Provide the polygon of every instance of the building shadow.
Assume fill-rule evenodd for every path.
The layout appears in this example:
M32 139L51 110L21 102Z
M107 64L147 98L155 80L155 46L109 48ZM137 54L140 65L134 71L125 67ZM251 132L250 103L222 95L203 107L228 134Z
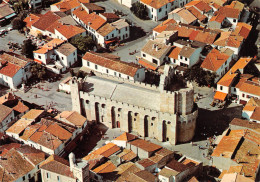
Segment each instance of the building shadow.
M75 153L76 158L82 158L88 155L88 153L92 151L97 145L97 143L101 140L103 135L108 129L105 125L101 124L97 124L95 125L90 126L90 127L88 131L90 132L86 134L85 133L84 137L80 143L78 143L78 145L73 151L74 155Z
M224 108L219 110L215 110L213 111L201 108L198 109L198 114L196 130L195 135L193 139L194 142L198 141L205 140L209 137L213 137L215 135L220 135L229 127L229 123L235 118L241 118L243 106L234 106L236 107Z

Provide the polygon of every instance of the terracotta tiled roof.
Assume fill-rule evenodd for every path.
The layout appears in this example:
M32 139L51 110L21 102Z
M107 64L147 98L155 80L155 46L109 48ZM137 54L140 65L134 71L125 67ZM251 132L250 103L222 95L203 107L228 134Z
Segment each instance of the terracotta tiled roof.
M51 172L65 176L71 178L75 179L75 178L73 174L70 170L69 162L62 158L56 155L52 155L45 160L47 161L45 161L41 164L40 168Z
M0 6L0 19L4 18L9 15L16 13L15 12L10 6L10 5L5 3L1 3Z
M227 94L228 93L222 93L224 92L217 91L214 96L214 99L222 101L225 101Z
M231 34L231 35L235 35L236 37L236 35L241 36L245 39L247 38L252 28L252 26L243 22L238 22L236 27L235 29Z
M174 2L174 0L155 0L157 1L153 0L141 0L142 3L152 7L156 9L158 9L169 3Z
M40 115L44 113L44 110L42 110L32 109L20 118L28 120L33 120L37 119Z
M29 120L21 119L19 120L6 130L7 133L10 133L19 134L24 131L25 128L30 125L33 121L34 120Z
M129 133L125 132L113 140L128 141L126 142L131 141L135 139L138 138L138 137Z
M181 48L174 46L168 57L172 58L177 60L178 58L178 56L181 50Z
M136 155L132 150L124 149L122 153L118 154L118 158L119 157L125 161L130 161L136 158L137 157L137 153Z
M68 56L75 52L77 49L77 48L73 46L73 45L69 43L64 43L66 44L63 44L57 48L57 51L62 54L66 56Z
M209 20L211 21L215 21L221 23L222 23L226 17L224 15L220 14L219 14L215 16L214 16Z
M232 1L230 5L226 5L225 7L227 7L237 9L240 11L242 11L243 10L245 5L242 3L238 1Z
M256 85L254 82L248 81L244 81L239 87L240 91L251 94L255 95L260 96L260 85L257 83Z
M221 7L218 11L217 14L221 14L225 16L225 17L234 18L238 19L240 14L240 11L237 9L225 7Z
M72 133L71 133L60 126L58 124L54 123L50 125L49 125L47 129L45 131L55 136L61 140L64 140L65 141L71 138L72 137Z
M99 6L94 3L83 3L84 6L91 11L105 11L105 9L103 7Z
M203 1L199 1L196 5L193 5L201 11L204 12L208 12L212 9L208 4Z
M138 162L136 162L145 168L153 165L155 164L157 164L148 158L140 160Z
M80 2L77 0L68 0L64 1L61 1L52 5L52 6L56 6L61 12L65 12L72 9L76 8L80 6Z
M114 171L116 168L116 166L110 161L106 162L106 163L101 165L93 170L92 171L98 174L106 173L110 173Z
M175 24L177 22L173 19L168 19L164 21L163 22L153 29L153 31L155 31L159 33L163 32L164 31L165 31L168 26L168 25L173 24Z
M69 39L84 32L86 32L86 30L80 27L71 25L61 25L63 26L59 26L54 29L56 30L60 33L65 37L68 39Z
M92 29L97 30L106 23L106 20L105 20L95 13L88 14L85 10L81 10L81 8L79 8L73 11L74 16L75 15L83 22L88 26L90 26Z
M23 154L23 156L27 158L29 161L35 165L37 165L45 160L45 153L37 149L31 147L27 145L22 145L22 146L16 149L18 151Z
M5 174L9 177L6 179L13 179L10 181L15 181L27 174L34 169L34 166L28 161L18 152L14 149L11 149L5 154L1 157L8 159L6 160L0 160L0 168L3 169L4 167ZM3 175L2 177L1 175L0 180L3 181L2 179Z
M163 156L164 157L170 155L171 155L175 152L169 150L165 148L163 148L161 149L154 154L156 155Z
M230 123L230 125L233 125L243 127L245 129L250 129L258 131L260 131L260 123L257 123L246 120L241 119L237 118L234 118Z
M218 157L231 158L231 156L232 156L234 152L237 147L237 146L241 139L241 137L236 137L224 136L213 152L212 155L213 156Z
M157 181L157 176L154 175L146 170L142 170L142 171L137 172L131 175L129 178L130 181L139 181L146 182Z
M260 100L252 97L251 99L250 97L250 99L247 103L243 109L245 111L255 111L253 110L257 107L260 107Z
M33 125L31 125L26 128L25 129L21 136L19 137L22 139L26 141L38 130L36 129L39 129L41 125L35 124Z
M260 121L260 107L256 107L253 113L250 118L251 119L255 121Z
M122 73L128 75L132 77L134 77L139 68L139 66L138 65L126 63L122 61L118 60L118 61L113 59L109 59L105 57L102 56L102 54L96 54L93 52L87 52L83 57L82 59L107 68L111 69L120 73Z
M100 28L99 28L97 32L102 36L104 37L108 35L110 33L116 29L115 27L108 23L107 23L104 25Z
M4 122L4 119L6 119L6 117L10 115L13 111L14 110L4 105L0 104L0 124L3 120Z
M128 180L130 179L128 178L132 175L131 174L141 171L141 169L137 167L134 163L130 162L126 162L128 163L125 163L119 166L115 171L118 171L118 174L120 174L120 177L116 180L119 182L124 182Z
M141 51L145 53L150 55L151 56L159 59L163 56L167 54L170 50L171 46L164 44L166 43L161 43L153 40L149 40L144 47L143 47ZM158 47L156 51L156 48L153 48L154 46Z
M153 143L146 141L142 139L137 139L128 143L132 145L133 145L142 149L145 151L150 152L156 151L162 148L162 147Z
M214 43L214 45L221 46L223 47L226 46L238 48L242 44L243 38L244 37L238 36L233 36L232 37L231 32L221 32L220 36Z
M201 65L202 68L213 71L216 71L228 60L229 56L225 54L220 52L220 51L216 49L212 49L211 51L206 57Z
M30 14L23 20L26 24L26 27L29 28L31 28L32 24L33 24L37 21L39 20L42 15L40 14Z
M13 109L18 112L23 113L29 110L29 108L20 101L19 100L17 104L14 108L13 106Z
M185 23L190 24L198 19L190 12L184 8L181 8L177 11L176 11L178 9L176 9L170 13L170 14L175 12L175 10L177 15L178 14L185 22Z
M188 165L187 167L186 165L179 162L174 159L172 159L166 166L171 169L176 171L180 173L181 172L186 171L184 170L188 169Z
M37 28L41 30L45 30L50 26L57 20L61 18L60 17L54 13L50 11L47 12L47 13L41 16L39 20L32 24L32 26Z
M207 17L203 14L200 13L197 9L192 6L192 7L187 8L187 10L191 12L199 21L202 21L206 19Z
M54 38L56 39L53 39L47 43L42 46L43 47L39 49L35 51L33 52L35 53L44 54L51 50L52 50L66 41L59 39Z
M56 116L55 118L58 119L64 119L68 122L76 126L81 127L83 126L87 119L83 116L78 113L79 112L73 111L63 111L63 112Z
M175 171L167 168L163 168L158 174L159 176L163 176L169 178L173 176L175 176L179 173Z
M140 58L138 63L142 65L143 66L148 69L154 70L158 69L156 68L159 66L154 63L152 63L145 59L141 58Z

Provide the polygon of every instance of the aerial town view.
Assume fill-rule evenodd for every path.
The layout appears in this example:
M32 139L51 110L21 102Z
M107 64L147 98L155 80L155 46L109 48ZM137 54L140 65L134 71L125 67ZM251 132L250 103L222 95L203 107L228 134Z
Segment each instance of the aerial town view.
M183 182L260 182L260 0L0 0L0 182Z

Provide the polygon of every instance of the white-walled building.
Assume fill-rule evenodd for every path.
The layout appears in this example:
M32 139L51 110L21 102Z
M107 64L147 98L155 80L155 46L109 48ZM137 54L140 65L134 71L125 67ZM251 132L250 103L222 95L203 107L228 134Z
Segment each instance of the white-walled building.
M149 62L154 64L154 65L158 67L158 66L162 65L166 60L167 62L167 56L166 56L169 52L171 50L171 46L169 45L167 45L163 42L162 42L155 40L149 40L144 47L143 47L141 51L141 55L142 59L143 59Z
M38 174L40 170L39 166L45 159L45 153L42 152L31 147L27 145L23 145L15 143L10 143L12 144L8 144L0 146L1 150L1 151L5 151L1 156L1 158L6 160L0 160L0 172L2 175L1 177L1 181L5 182L10 181L21 182L25 182L38 181L39 179L39 175Z
M242 111L242 117L247 119L247 120L255 122L260 123L260 99L259 99L252 97L250 99L245 106Z
M83 161L76 161L75 156L72 152L69 156L69 161L66 160L56 155L52 155L45 160L40 167L42 180L44 182L62 182L60 181L69 182L89 182L89 165L87 162Z
M179 53L178 58L178 59L175 64L177 64L181 66L190 68L191 67L199 61L201 50L202 52L202 48L193 48L188 45L189 46L184 46Z
M184 23L190 25L192 25L196 23L197 21L197 19L191 12L184 8L178 8L174 10L169 13L169 17L167 18L173 19L177 22L180 23Z
M105 56L107 55L97 54L92 52L88 52L83 56L82 60L82 64L83 66L92 70L95 72L99 72L100 73L122 78L130 80L138 81L142 82L145 78L145 72L144 68L141 68L140 66L133 63L127 63L122 61L118 59L112 59Z
M13 122L11 121L15 118L14 111L14 110L4 105L0 104L0 132L5 132L6 129L7 131L10 122Z
M26 58L16 54L10 53L2 53L4 54L0 54L0 85L3 85L8 87L12 89L18 89L16 88L24 82L28 82L27 81L32 75L30 71L30 68L32 60Z
M215 72L217 75L215 82L217 81L230 69L229 66L232 59L232 56L230 56L226 54L222 53L218 50L216 49L212 49L210 53L208 54L204 60L201 65L201 68L208 71Z
M168 16L168 13L172 11L172 10L179 5L175 4L179 1L169 0L162 0L158 1L148 0L140 0L141 3L145 5L147 9L148 15L149 18L155 21L158 21Z
M124 5L129 8L131 8L133 4L140 1L141 0L117 0L120 4Z
M56 73L61 73L65 71L73 65L77 60L77 50L74 46L69 43L65 43L65 41L63 40L57 39L53 39L53 40L49 42L44 45L39 49L33 52L34 57L34 61L44 65L50 70Z

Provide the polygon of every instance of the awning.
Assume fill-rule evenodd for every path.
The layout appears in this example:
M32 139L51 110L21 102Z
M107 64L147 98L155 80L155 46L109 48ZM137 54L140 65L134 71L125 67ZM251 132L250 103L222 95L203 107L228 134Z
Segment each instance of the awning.
M149 69L153 70L153 71L157 69L158 66L155 64L148 61L144 59L139 59L139 64L140 64L146 68Z
M42 62L40 60L34 59L34 61L40 64L42 64Z
M217 91L215 94L214 99L216 100L225 101L225 99L227 95L227 93L225 93Z
M11 14L4 17L7 19L11 18L17 15L14 13Z
M118 42L118 38L115 38L107 41L105 41L105 44L109 44L114 42Z

